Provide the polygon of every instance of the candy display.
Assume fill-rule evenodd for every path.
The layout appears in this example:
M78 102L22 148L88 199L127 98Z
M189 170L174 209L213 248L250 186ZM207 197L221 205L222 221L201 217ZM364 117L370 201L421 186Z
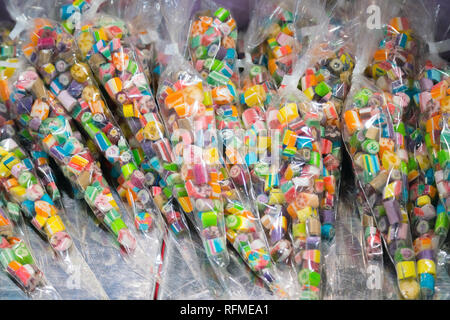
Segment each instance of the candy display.
M99 82L114 102L113 110L117 113L116 117L122 124L124 135L135 148L131 150L136 163L145 173L145 185L150 188L152 197L163 216L173 235L177 237L177 244L183 257L189 260L189 267L195 266L195 250L192 246L188 227L179 207L186 213L191 213L192 205L188 196L180 173L180 169L174 159L172 147L160 116L148 81L127 27L122 20L105 14L83 19L81 30L76 30L75 35L80 48ZM110 53L109 57L97 50L100 46L109 47ZM94 37L99 34L106 35L95 43ZM142 216L136 222L136 227L142 221L150 218ZM191 255L186 255L189 250Z
M321 265L321 224L319 216L319 208L324 186L324 182L321 176L323 164L320 152L321 148L321 135L320 112L298 89L287 87L280 91L281 97L279 104L274 108L267 111L266 119L268 128L275 131L275 137L271 141L273 150L279 150L272 159L268 174L265 179L265 189L270 191L272 204L281 206L283 215L290 224L289 230L293 243L293 257L300 289L299 299L320 299Z
M408 125L407 128L407 144L409 156L408 167L409 195L409 199L408 210L410 215L414 248L416 256L422 299L431 299L434 293L436 250L435 250L438 240L433 232L433 228L436 222L437 212L444 209L441 203L438 203L439 199L434 178L434 172L428 156L424 140L424 136L419 129Z
M145 161L134 156L136 162L140 162L141 167L148 166L160 175L163 189L159 187L153 190L154 196L172 231L178 234L186 230L186 225L178 211L169 200L173 198L172 194L174 189L179 203L185 212L190 212L192 206L188 198L182 195L186 193L183 185L178 166L174 161L173 154L169 140L166 136L163 124L159 117L151 89L140 64L135 50L127 37L128 30L122 21L110 16L103 15L91 20L92 22L84 21L80 32L76 31L76 38L82 54L89 63L96 76L112 100L116 103L118 112L125 120L131 131L131 136L135 137L145 157ZM145 174L143 183L150 186L155 185L157 181L154 175L150 172Z
M324 190L323 199L320 206L320 215L322 223L322 239L332 240L334 236L334 224L336 216L342 156L341 150L342 142L341 137L340 118L343 102L348 92L350 85L350 79L354 65L351 44L348 38L348 26L344 25L335 19L328 24L329 31L312 41L311 46L304 58L309 63L304 63L299 73L303 75L298 83L302 91L317 107L321 109L324 116L321 121L323 129L322 136L322 156L324 166L323 170Z

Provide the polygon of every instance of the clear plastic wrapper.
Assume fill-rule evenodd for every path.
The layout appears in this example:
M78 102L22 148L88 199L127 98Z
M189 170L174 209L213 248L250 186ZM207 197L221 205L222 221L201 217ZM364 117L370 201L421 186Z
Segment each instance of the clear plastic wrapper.
M323 191L323 180L321 176L322 165L321 148L320 125L321 113L294 85L286 87L280 90L280 99L276 107L268 110L266 118L268 128L273 131L271 142L273 150L280 150L272 155L271 164L265 183L265 188L271 191L271 203L280 205L284 216L288 225L293 245L293 260L297 273L297 277L300 287L298 299L321 299L321 225L318 211Z
M410 215L414 248L415 250L422 298L426 299L430 299L434 296L434 291L436 271L436 251L439 241L434 232L433 228L436 224L437 212L444 209L439 199L434 178L434 172L426 148L422 132L414 124L406 127L407 135L406 141L409 154L408 168L409 196L408 210ZM412 119L417 119L417 117L412 117Z
M8 200L7 205L9 214L18 216L22 212L26 218L41 235L45 237L57 256L56 261L64 270L69 277L78 266L85 267L82 281L82 285L97 298L104 299L107 297L103 289L87 266L84 260L78 250L73 244L72 238L67 231L63 221L64 213L64 208L59 201L53 202L49 195L45 191L41 183L38 179L30 158L27 156L25 151L11 138L7 138L0 141L1 148L2 178L1 180L3 196Z
M71 157L74 171L78 174L82 172L86 189L84 193L87 201L94 205L96 217L114 234L126 253L131 253L137 249L142 253L143 249L152 256L158 252L161 241L163 226L159 212L154 204L149 190L145 185L145 175L138 169L135 159L125 138L113 117L92 76L89 66L80 59L84 48L78 49L74 37L65 32L57 23L44 19L37 18L30 20L30 30L26 43L23 47L24 54L36 67L45 83L49 87L51 94L55 95L63 107L80 126L85 134L91 138L98 149L120 174L116 180L120 197L126 199L133 218L138 237L145 248L140 248L137 244L136 236L129 230L121 218L115 201L103 181L95 181L96 186L91 185L90 172L96 170L91 161L76 154L82 147L71 140L67 143L68 153ZM63 158L65 152L55 147L53 151L56 157ZM53 147L55 139L50 135L48 147ZM61 127L62 118L60 116L57 121ZM51 125L52 120L45 123Z
M171 66L184 65L180 57L173 58L164 73L167 78L162 81L158 92L158 99L166 126L172 135L184 133L188 135L174 147L179 158L182 158L184 169L187 173L187 191L194 203L194 212L203 216L208 208L222 211L220 215L224 214L217 225L220 232L226 232L226 237L250 268L260 276L267 285L281 297L286 294L279 286L277 276L272 264L262 228L253 208L248 169L241 159L241 154L236 143L243 142L235 140L231 143L237 129L241 127L239 114L236 106L232 104L237 98L235 84L230 80L231 74L225 75L218 73L235 66L236 52L233 37L228 40L231 44L223 45L227 34L233 31L230 27L222 36L221 32L230 22L235 28L235 23L227 9L218 8L215 12L218 21L211 25L213 18L202 13L191 24L189 46L195 38L203 43L202 37L206 39L211 32L209 48L203 47L204 50L211 51L212 58L196 56L193 63L214 62L221 65L215 70L206 68L202 71L205 79L205 84L190 65L185 71L167 70ZM203 195L195 189L209 183L212 188L212 198L207 194L211 191L205 189ZM231 55L229 60L218 60L226 58L215 54L215 50L222 50ZM212 181L208 178L202 183L203 178L197 175L204 171L211 176ZM208 231L197 221L196 225L204 237ZM190 11L183 9L184 2L181 1L175 4L178 10ZM222 266L228 265L228 253L225 253ZM204 28L210 30L201 32L202 19L206 20ZM176 29L172 25L168 32L172 35ZM220 205L207 205L213 199ZM182 46L184 42L182 36L180 42L174 44ZM223 227L219 224L221 219L225 219ZM170 16L165 15L166 22L170 21ZM218 81L221 76L229 80ZM189 96L197 98L192 103ZM222 157L223 147L226 156ZM192 169L193 177L188 175ZM183 23L182 17L179 23ZM184 70L178 66L179 70Z
M449 150L450 136L448 127L449 119L450 94L449 85L450 67L448 61L442 60L439 56L440 51L446 51L446 43L441 44L433 42L438 23L437 17L441 8L438 4L431 5L423 1L418 1L419 14L413 16L412 25L422 26L416 31L422 40L418 62L416 77L413 87L414 93L412 100L417 119L434 173L436 186L440 200L440 204L434 228L440 247L447 237L449 226L449 198L450 187Z
M323 129L322 136L322 154L324 166L323 170L324 190L323 199L320 206L320 215L322 223L322 239L332 241L334 234L334 224L336 216L341 176L342 144L341 136L340 119L343 102L350 88L350 80L354 65L354 49L353 45L356 25L358 25L356 19L345 20L336 13L332 12L331 16L320 22L323 28L311 36L309 46L295 66L293 79L285 78L285 82L300 77L298 86L302 91L323 113L322 124Z
M33 254L29 247L22 231L18 228L17 224L20 223L21 216L13 216L13 221L4 209L0 207L0 263L3 270L31 299L60 299L59 295L52 285L48 283L39 267Z
M114 103L113 109L117 119L125 125L124 136L137 147L131 150L136 163L145 174L145 185L150 188L155 204L163 215L172 235L177 238L180 251L196 276L201 281L202 276L196 272L196 257L186 222L175 200L185 212L190 212L192 205L187 197L178 165L174 161L173 152L162 121L159 116L155 100L151 92L150 84L146 77L128 29L123 20L104 14L92 14L88 12L82 17L80 30L75 31L75 35L84 57L91 67L95 76ZM109 48L109 58L100 47ZM94 39L97 34L104 34L105 36Z
M298 40L296 26L298 1L294 0L286 0L280 1L271 0L259 3L255 3L254 11L252 13L250 26L255 34L250 44L252 60L255 64L266 66L278 86L285 75L290 75L294 64L301 49L301 45Z
M159 2L150 0L132 1L134 0L111 0L101 9L104 11L125 21L130 31L130 35L143 69L152 88L156 93L157 79L152 75L152 71L155 66L156 52L156 44L159 40L159 33L158 33L162 18Z
M271 257L279 272L283 283L282 285L289 293L291 297L295 296L297 287L296 274L293 263L293 249L288 227L288 219L283 212L283 207L272 195L277 192L265 185L271 169L272 150L271 145L271 136L266 119L269 111L276 108L278 101L278 94L276 86L267 70L264 66L255 65L249 61L244 61L239 90L240 100L243 107L242 117L244 130L243 139L245 147L241 156L248 167L253 190L252 194L260 221L263 227L269 247Z
M74 40L55 23L48 20L29 17L28 27L35 27L53 44L45 49L37 44L39 38L37 34L31 35L32 43L28 37L22 49L28 53L28 57L38 66L38 70L42 72L43 78L39 77L35 69L28 65L21 79L26 83L24 104L16 102L15 110L18 123L39 136L42 147L60 166L63 173L81 193L96 217L111 234L118 243L126 261L146 277L153 277L155 259L148 258L158 254L162 231L158 216L148 218L148 212L144 211L142 219L137 219L136 228L142 224L152 228L149 234L135 233L126 226L116 201L96 159L98 152L92 153L86 146L93 143L88 140L85 145L82 141L80 132L71 126L70 119L78 123L95 142L95 146L107 147L112 146L111 139L96 125L108 125L103 120L107 117L101 113L95 117L99 122L94 123L89 103L98 112L106 106L94 82L87 65L80 62ZM121 142L122 151L126 151L126 143L119 136L119 132L113 124L109 122L109 134ZM32 105L42 106L43 120L32 113ZM40 64L41 60L37 60L38 54L50 68L45 71ZM116 144L111 152L116 156L118 148ZM142 246L137 243L136 236L140 243L146 242L144 251ZM45 82L52 89L47 92ZM70 69L74 73L77 80L73 79ZM58 72L53 63L58 62ZM23 95L23 87L18 92ZM45 103L35 103L38 99ZM59 45L55 46L56 37ZM66 85L67 89L62 85L61 81ZM64 90L63 97L59 94Z
M343 122L343 138L347 149L351 155L357 181L361 187L371 213L376 221L376 225L381 234L390 258L394 264L397 275L399 289L404 299L415 299L419 298L420 293L409 221L406 205L408 187L407 182L407 152L405 155L404 133L402 119L402 114L408 103L406 95L401 90L390 92L378 87L370 80L362 75L363 71L369 64L371 57L376 50L377 40L376 30L369 30L365 23L361 29L360 39L361 45L356 56L356 64L352 80L352 85L344 105ZM404 18L396 17L398 7L394 4L383 11L384 17L392 28L386 27L388 37L394 37L393 27L397 30L407 30ZM402 38L404 34L400 33L396 34ZM408 74L398 73L399 76Z

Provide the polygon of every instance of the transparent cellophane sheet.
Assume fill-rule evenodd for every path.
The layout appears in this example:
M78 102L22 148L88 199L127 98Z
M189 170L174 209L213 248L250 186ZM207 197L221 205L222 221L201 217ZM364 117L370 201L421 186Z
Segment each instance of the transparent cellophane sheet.
M26 216L26 221L32 222L28 225L31 229L31 224L39 225L32 219L34 215L29 209L30 199L38 200L42 194L41 203L48 202L56 208L53 217L55 226L45 225L41 230L34 228L34 233L29 236L36 237L36 242L39 242L56 261L55 268L62 272L62 276L69 277L73 276L77 268L83 272L79 277L80 284L76 291L74 291L74 295L92 297L98 299L105 299L106 295L90 269L86 264L78 249L73 246L73 238L68 229L64 224L67 219L65 212L65 208L60 198L53 199L45 192L44 185L49 181L55 179L53 173L48 165L43 166L46 170L41 172L41 176L37 175L36 168L31 161L29 155L18 142L15 135L14 129L9 133L12 138L8 137L6 133L8 126L4 125L1 129L3 139L0 144L6 151L13 152L21 163L25 165L25 161L34 168L25 173L30 173L30 179L26 189L27 205L19 195L8 194L8 190L3 189L3 196L12 203L8 203L8 207L14 208L13 202L21 206L22 213ZM62 232L50 231L46 231L55 228L62 228ZM8 81L17 80L15 75ZM52 177L42 175L51 173ZM15 112L10 110L10 115ZM61 227L56 226L61 223Z
M160 38L159 30L162 18L159 2L148 0L133 1L127 0L112 0L102 8L105 12L123 19L127 24L130 31L131 40L134 44L137 51L138 57L143 67L145 73L155 93L157 88L157 81L152 74L152 71L156 65L156 57L157 53L155 47Z
M197 96L198 101L190 100L193 96L190 92L209 90L205 87L199 88L202 83L201 79L188 63L182 61L180 57L173 57L170 64L164 72L160 80L160 90L158 97L163 118L169 131L178 134L177 129L184 130L185 138L173 147L177 161L185 164L181 171L187 173L189 162L198 170L202 164L195 161L201 161L209 166L210 170L216 170L220 174L218 182L221 190L219 196L213 204L209 199L196 198L202 184L192 183L191 200L197 206L193 211L217 210L219 215L226 214L227 236L233 246L242 256L246 262L250 262L242 250L250 250L256 254L266 254L267 246L259 223L251 211L244 206L252 207L242 197L233 182L229 177L220 153L215 146L216 154L212 159L207 153L201 154L202 150L212 150L217 142L217 134L213 110L209 109L207 115L203 115L203 119L210 117L210 130L200 127L196 129L195 125L199 125L202 121L199 117L195 118L192 114L179 118L174 112L167 109L170 102L165 100L167 86L172 86L178 80L176 87L183 83L187 87L186 94L187 108L195 109L203 105L203 96ZM229 274L229 272L223 269L229 262L229 256L227 252L226 262L217 273L222 285L230 289L231 296L235 295L245 297L245 290L234 278L230 277L231 283L224 283L230 281L224 278L222 274ZM262 268L258 265L252 267L270 285L277 279L270 263ZM202 219L190 216L190 218L206 244L208 239L203 236L213 231L210 227L204 228ZM225 217L219 217L224 221L217 224L225 233ZM204 138L210 141L204 148L202 135L211 135ZM189 148L195 150L191 156ZM172 65L175 59L180 60ZM239 243L233 239L241 239ZM188 177L192 182L194 177ZM236 229L241 224L242 228ZM196 138L191 136L196 134ZM215 140L211 141L213 136Z

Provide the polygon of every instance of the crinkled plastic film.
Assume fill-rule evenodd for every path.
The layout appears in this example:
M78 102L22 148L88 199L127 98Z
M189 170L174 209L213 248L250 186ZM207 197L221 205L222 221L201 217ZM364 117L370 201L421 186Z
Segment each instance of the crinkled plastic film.
M412 86L411 112L407 116L411 126L408 133L410 146L409 178L411 182L410 198L411 202L411 214L413 221L414 244L422 295L423 298L432 299L435 292L437 263L439 249L444 243L448 233L449 225L449 150L448 112L450 104L449 92L448 88L450 71L449 64L438 56L439 51L434 48L434 36L437 23L436 18L440 8L418 0L419 10L412 15L411 25L421 24L421 28L417 28L416 35L419 40L415 80Z
M121 244L121 250L128 264L149 279L153 276L155 259L149 258L158 254L158 234L163 231L154 227L156 242L139 234L141 242L146 241L153 244L143 251L142 245L136 245L136 234L126 227L124 220L120 214L119 208L105 179L99 165L96 161L94 156L80 140L81 136L76 130L72 130L69 119L77 120L76 117L67 116L65 108L55 99L55 93L59 92L57 88L53 87L54 92L45 90L44 81L40 79L32 67L31 70L26 70L32 79L23 78L29 83L27 98L28 108L21 105L17 112L18 122L24 126L34 130L34 134L40 135L42 146L61 167L64 175L76 185L93 211L95 215L111 233L115 240ZM78 75L92 79L87 65L77 61L76 47L61 44L58 48L65 52L53 55L47 50L45 59L58 59L61 68L68 71L70 63L79 71ZM55 80L63 73L62 81L71 81L71 91L76 97L81 96L84 88L89 87L86 91L87 96L104 106L99 99L99 91L92 81L80 83L72 79L70 72L57 72L58 76ZM35 117L31 117L31 107L36 99L43 99L48 109L43 121ZM59 28L56 28L63 37L59 37L58 41L67 41L68 34ZM52 76L42 70L48 81L57 75L54 67ZM73 105L81 108L78 101L72 98ZM103 137L107 137L103 132L97 128L97 133ZM82 104L89 109L88 103L80 99ZM28 45L29 53L33 52L33 47ZM52 30L51 24L46 21L47 27ZM72 97L66 89L66 98ZM96 130L95 126L91 124L90 129ZM74 44L70 37L68 43ZM153 225L159 225L158 220ZM39 24L38 19L33 21ZM87 120L93 120L91 116ZM109 140L100 139L104 142ZM114 135L118 133L113 130ZM52 65L49 61L48 65Z
M242 119L244 130L245 153L242 154L245 163L248 167L253 190L253 196L260 221L263 227L269 247L271 257L281 277L281 286L288 292L290 296L294 296L297 288L297 283L292 256L292 244L288 229L288 219L283 213L283 207L274 196L275 192L266 184L270 178L271 162L272 158L271 133L268 128L267 117L270 111L276 108L278 101L278 94L276 86L266 68L245 60L239 92L241 101L243 106Z
M254 7L249 28L252 32L252 37L248 43L252 59L255 64L266 66L278 86L285 75L290 75L297 56L301 49L301 45L298 40L297 33L296 21L298 17L297 12L298 1L294 0L288 0L279 2L270 0L258 3Z
M178 205L186 212L190 211L192 205L185 195L186 191L179 171L179 167L175 162L170 142L167 137L163 123L159 115L150 86L129 35L129 31L121 19L102 14L98 14L81 21L81 33L76 32L76 37L80 46L86 54L86 58L94 71L95 75L110 97L115 103L116 111L121 121L126 122L129 141L136 140L138 148L133 149L133 154L137 164L145 174L145 184L151 188L153 199L163 215L171 232L178 240L179 250L201 282L202 276L197 273L195 252L186 222L180 212ZM100 39L96 42L89 42L87 34L95 34L104 32L111 34L107 45L104 39ZM98 51L98 46L110 46L112 50L110 59L104 55L102 50ZM113 33L112 28L118 32Z
M130 30L131 41L134 43L137 54L146 75L154 91L156 92L157 80L152 76L152 71L155 66L156 52L156 44L159 40L159 35L158 31L161 23L162 17L159 2L150 0L132 1L134 0L111 0L110 5L105 8L105 12L118 17L124 20Z
M237 98L236 87L232 80L236 79L237 73L226 73L235 67L236 59L235 41L231 34L234 32L235 22L226 8L216 8L212 19L212 12L207 15L203 12L197 14L191 23L189 43L190 47L195 39L206 46L202 47L212 54L212 58L201 57L194 53L193 63L198 67L205 63L201 71L207 87L204 91L206 95L203 102L211 107L213 119L209 127L204 127L216 138L217 157L214 161L222 176L219 182L224 207L226 231L228 240L254 272L273 290L281 297L285 295L284 291L279 287L279 280L269 255L269 250L257 214L252 202L250 175L247 167L243 161L243 152L244 147L240 119L240 111L236 108ZM217 68L209 67L205 65L209 63L215 63ZM205 38L210 38L209 42L204 42ZM194 141L197 133L193 131ZM221 56L224 52L229 57ZM221 157L223 151L226 155Z
M314 105L296 88L287 87L280 91L280 100L275 108L268 110L266 118L268 128L273 131L271 142L273 150L280 150L274 155L266 181L265 188L271 191L271 203L281 205L283 215L289 225L289 229L293 244L293 262L297 272L297 276L300 287L298 299L320 299L321 277L320 263L321 259L321 225L318 211L323 191L323 181L321 177L322 163L321 151L320 123L321 117L320 110L315 109Z
M36 65L51 93L55 95L64 108L81 127L86 134L92 139L99 150L114 167L113 176L117 178L118 192L121 197L126 199L135 221L135 225L141 242L145 242L145 251L151 251L151 255L156 254L161 240L163 227L152 198L150 192L145 185L145 175L139 170L131 150L123 134L114 119L93 79L88 65L79 59L84 49L79 50L73 37L60 28L59 24L40 19L33 19L34 31L30 33L31 43L24 44L23 51L32 63ZM136 238L126 226L121 218L109 189L102 186L98 188L88 185L85 192L85 198L89 198L99 210L95 211L96 215L117 237L123 248L127 253L131 253L138 248ZM75 155L75 171L82 172L85 166L90 167L90 162ZM86 181L91 177L85 175Z
M3 270L31 299L60 299L60 296L53 286L46 280L44 275L40 269L38 263L31 250L25 235L18 225L23 224L20 215L11 217L3 207L0 210L0 263Z

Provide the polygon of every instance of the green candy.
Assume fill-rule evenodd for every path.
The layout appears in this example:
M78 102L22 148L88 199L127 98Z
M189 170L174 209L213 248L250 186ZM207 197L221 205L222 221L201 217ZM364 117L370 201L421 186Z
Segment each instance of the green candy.
M306 234L306 224L304 223L296 223L298 224L293 224L292 229L293 237L296 238L300 237L305 234Z
M18 181L21 186L26 188L27 187L34 184L37 184L37 180L36 178L31 172L27 171L23 171L19 176Z
M363 89L354 95L353 99L356 104L360 107L362 107L366 106L369 100L373 93L372 92L372 91L366 88L364 89Z
M328 94L331 90L331 88L323 81L322 80L314 89L315 93L321 97L323 97Z
M203 212L201 215L201 219L203 227L204 228L212 227L213 226L217 226L217 213L214 211L206 211L208 212Z
M17 244L13 246L12 250L13 250L17 261L23 265L30 264L34 264L34 261L32 256L30 252L24 243L22 241Z
M110 227L112 231L115 235L118 235L119 231L123 229L126 229L127 227L123 220L119 218L112 222Z
M377 141L370 139L366 139L362 144L362 146L363 150L371 154L377 154L379 151L379 144Z
M221 7L219 8L218 8L214 14L214 16L218 18L220 21L224 22L230 16L230 12L228 10Z
M315 287L318 287L320 283L321 278L319 273L305 268L301 270L298 274L298 280L301 285L307 285Z
M164 187L162 190L163 192L167 198L171 198L173 194L171 189L167 187Z

